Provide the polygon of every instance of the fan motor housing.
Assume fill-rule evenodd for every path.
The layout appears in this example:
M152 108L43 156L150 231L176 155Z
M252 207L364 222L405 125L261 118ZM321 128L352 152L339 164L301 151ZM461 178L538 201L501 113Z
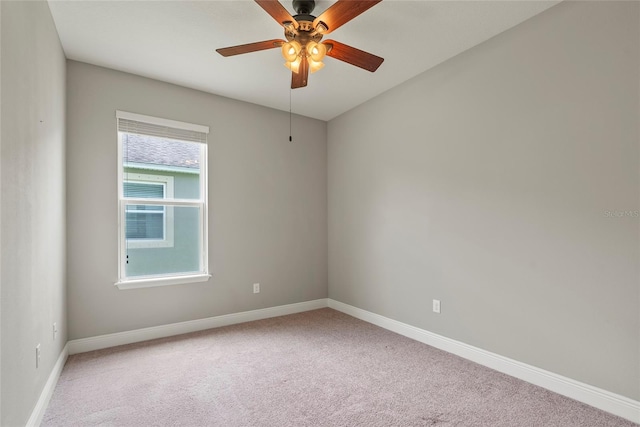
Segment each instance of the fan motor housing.
M293 7L296 12L300 15L306 15L311 14L311 13L315 7L315 1L313 0L293 0Z
M317 18L311 14L315 7L315 0L293 0L293 7L297 14L293 17L298 25L298 28L294 30L285 25L285 38L289 41L297 40L304 47L309 41L320 42L323 36L314 26L314 22ZM322 25L326 28L326 24L322 23Z
M312 31L313 29L313 22L316 18L312 15L304 14L299 14L294 16L294 18L297 22L299 26L297 30L308 31Z
M313 41L317 43L321 41L323 37L323 35L319 33L312 33L313 29L307 30L301 25L300 25L297 32L293 32L285 30L285 38L289 41L295 41L299 42L304 47L308 42Z
M298 28L296 30L292 30L285 28L285 38L289 41L297 40L303 46L310 41L320 42L323 36L321 33L315 31L313 23L316 18L315 16L308 14L298 14L293 17L298 24Z

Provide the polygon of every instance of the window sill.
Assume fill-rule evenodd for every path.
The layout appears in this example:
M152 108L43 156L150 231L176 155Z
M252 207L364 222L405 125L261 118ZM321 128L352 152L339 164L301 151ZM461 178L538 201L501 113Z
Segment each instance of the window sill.
M157 277L150 277L138 279L125 280L116 282L115 285L121 290L144 288L153 287L174 285L191 283L204 282L208 281L211 276L210 274L194 274L190 275Z

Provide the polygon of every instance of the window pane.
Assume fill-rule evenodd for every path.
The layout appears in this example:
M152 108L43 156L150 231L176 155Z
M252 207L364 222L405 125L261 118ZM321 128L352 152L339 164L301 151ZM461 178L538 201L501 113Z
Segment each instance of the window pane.
M135 247L135 245L127 246L127 252L126 277L137 277L176 273L194 273L201 272L201 251L202 245L200 233L201 207L164 206L167 215L173 215L173 245L169 247ZM141 214L136 212L135 215L162 216L157 213L147 212ZM127 234L126 245L138 241ZM129 208L137 205L130 205Z
M203 161L202 157L203 145L199 143L179 141L158 137L121 132L122 144L124 191L124 197L147 198L145 197L197 200L201 199L200 190L200 166ZM157 193L163 188L162 184L130 182L136 174L148 174L171 177L174 181L172 194L167 194L166 189L162 196Z

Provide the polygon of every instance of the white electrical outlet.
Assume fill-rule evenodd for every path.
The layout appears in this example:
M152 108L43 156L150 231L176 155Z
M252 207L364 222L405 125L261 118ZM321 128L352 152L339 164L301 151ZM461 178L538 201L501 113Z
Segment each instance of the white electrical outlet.
M254 283L253 286L253 293L260 293L260 284L258 283Z
M36 347L36 368L38 368L40 363L41 357L41 347L39 343Z
M53 340L55 341L57 337L58 330L57 328L57 324L55 321L53 324Z
M441 305L440 300L433 299L433 312L436 313L440 313L441 311Z

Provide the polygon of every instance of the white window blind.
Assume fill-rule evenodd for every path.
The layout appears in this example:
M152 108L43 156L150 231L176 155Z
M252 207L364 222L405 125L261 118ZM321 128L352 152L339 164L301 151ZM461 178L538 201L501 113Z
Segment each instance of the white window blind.
M178 140L191 142L206 143L209 130L207 126L198 125L171 120L158 118L120 111L116 111L116 116L118 120L118 131L135 134Z

